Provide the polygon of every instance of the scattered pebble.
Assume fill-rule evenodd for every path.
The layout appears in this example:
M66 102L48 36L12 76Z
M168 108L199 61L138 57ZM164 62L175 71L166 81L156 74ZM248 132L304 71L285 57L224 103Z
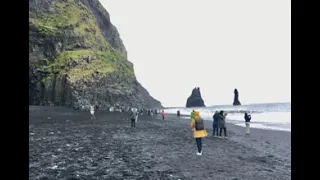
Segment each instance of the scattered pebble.
M52 166L54 167L50 167L50 169L57 169L58 166L56 165Z
M35 133L30 133L30 135L35 135Z
M66 144L67 148L68 147L72 146L70 144Z
M173 177L173 175L170 175L170 177Z
M59 152L61 152L63 150L59 148L59 149L56 150Z
M58 131L57 133L60 134L62 132Z
M48 133L51 135L52 135L55 133L53 132Z
M52 119L50 118L52 117L47 117L48 120Z

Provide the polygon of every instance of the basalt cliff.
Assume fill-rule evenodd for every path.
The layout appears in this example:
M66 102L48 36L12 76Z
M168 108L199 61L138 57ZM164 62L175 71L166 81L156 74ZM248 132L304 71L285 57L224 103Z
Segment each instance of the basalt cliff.
M107 108L111 106L126 107L134 106L137 107L161 107L161 103L150 96L146 89L137 81L134 73L133 64L127 60L127 53L116 27L111 24L109 14L98 0L29 0L29 105L64 105L74 107L86 106L90 104L101 104L103 108Z

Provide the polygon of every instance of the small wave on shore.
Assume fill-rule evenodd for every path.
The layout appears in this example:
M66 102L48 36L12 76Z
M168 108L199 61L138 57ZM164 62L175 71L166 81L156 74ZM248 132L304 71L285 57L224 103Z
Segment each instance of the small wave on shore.
M182 115L190 115L192 110L200 111L201 115L203 119L212 121L212 117L215 111L223 110L228 112L227 118L227 122L240 126L245 126L244 121L244 112L250 112L252 116L251 125L252 128L267 129L272 130L287 131L291 131L291 103L269 103L267 104L256 104L237 106L231 106L227 105L215 106L200 108L185 108L181 107L166 109L166 113L175 114L179 110Z

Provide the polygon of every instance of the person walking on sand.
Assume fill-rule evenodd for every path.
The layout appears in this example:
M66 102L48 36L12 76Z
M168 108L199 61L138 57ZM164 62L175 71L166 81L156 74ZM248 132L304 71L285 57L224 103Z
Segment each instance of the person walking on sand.
M131 127L135 127L136 117L136 115L133 109L132 108L129 115L130 117L131 123Z
M180 120L180 110L178 110L177 112L177 116Z
M164 111L163 109L161 113L162 117L162 120L166 119L165 118Z
M244 116L246 128L246 135L249 135L250 133L250 127L251 115L250 114L246 112Z
M94 113L95 113L95 109L94 105L91 105L90 107L91 121L92 119L95 120L96 119Z
M227 113L223 112L225 111L220 111L218 118L219 116L219 127L220 129L219 136L222 137L222 131L224 131L224 138L227 138L227 131L225 123L225 120Z
M153 110L150 110L150 114L152 120L153 118Z
M211 135L215 136L218 136L219 126L219 118L218 117L219 113L217 110L213 116L213 134Z
M191 124L190 125L193 131L193 135L196 140L197 147L198 151L197 150L197 155L202 155L202 138L206 137L208 135L207 132L204 127L204 120L200 117L200 113L197 111L194 112L194 116L191 120Z
M138 109L135 109L135 123L137 123L139 114L138 111Z

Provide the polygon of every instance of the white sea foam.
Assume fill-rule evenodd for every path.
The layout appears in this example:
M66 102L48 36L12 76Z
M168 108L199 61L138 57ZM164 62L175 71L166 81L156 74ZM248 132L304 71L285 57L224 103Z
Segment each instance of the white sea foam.
M226 120L226 121L234 124L240 126L244 126L244 112L251 112L252 119L251 120L251 127L254 128L274 130L287 131L291 131L291 103L270 103L266 104L257 104L238 106L230 106L226 105L220 106L214 106L202 108L174 108L166 109L165 112L169 114L176 114L178 109L182 115L190 115L191 111L194 110L199 111L203 119L208 120L212 120L212 117L215 111L225 110L228 114Z

